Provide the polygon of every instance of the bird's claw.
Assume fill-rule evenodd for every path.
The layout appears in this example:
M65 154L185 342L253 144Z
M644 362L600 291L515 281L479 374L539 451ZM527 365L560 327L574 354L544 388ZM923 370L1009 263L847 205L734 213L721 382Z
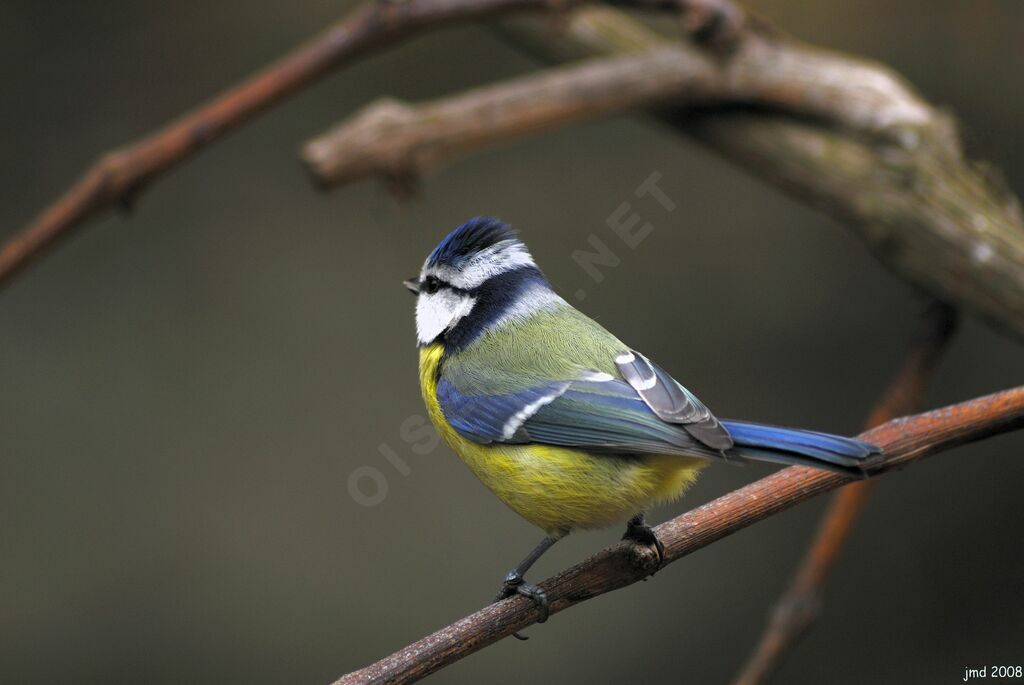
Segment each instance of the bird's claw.
M546 593L540 586L525 582L522 576L514 571L508 573L501 588L495 598L495 602L517 595L531 599L540 611L540 615L536 622L543 623L547 620L550 614L550 605ZM521 641L529 638L517 632L512 635Z
M660 568L665 562L665 548L662 542L651 527L642 522L638 523L631 521L627 526L626 531L621 539L628 540L641 544L652 545L656 550L658 557L658 567Z

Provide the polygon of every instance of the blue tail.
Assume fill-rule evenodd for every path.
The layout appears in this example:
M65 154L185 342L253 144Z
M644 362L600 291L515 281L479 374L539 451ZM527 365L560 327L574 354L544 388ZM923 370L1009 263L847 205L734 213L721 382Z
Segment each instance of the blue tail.
M787 464L794 464L828 469L846 474L861 475L876 462L882 450L875 446L855 439L817 432L744 422L726 420L721 423L728 430L736 445L729 453L744 458Z

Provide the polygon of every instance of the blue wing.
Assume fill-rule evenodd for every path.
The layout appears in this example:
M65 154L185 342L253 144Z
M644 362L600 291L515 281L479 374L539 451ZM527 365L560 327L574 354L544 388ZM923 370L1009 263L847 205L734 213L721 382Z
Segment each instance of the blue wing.
M857 475L871 468L880 449L855 439L808 431L734 421L718 422L696 399L676 384L683 396L676 396L676 390L655 387L664 382L661 370L651 364L657 383L647 374L628 383L605 373L590 372L575 381L555 381L504 394L465 394L445 378L439 378L437 396L446 418L462 436L479 443L542 443L621 455L672 454L807 465ZM716 447L703 437L709 435L720 444L727 439L729 447ZM696 421L684 424L678 414L688 415ZM662 417L668 414L677 420L671 423Z
M467 394L462 392L450 381L441 376L437 388L437 398L446 419L464 437L479 443L525 443L531 441L522 429L522 421L517 418L531 413L531 408L539 409L542 403L552 401L562 394L569 384L565 382L554 382L506 394Z
M670 453L691 454L706 452L708 448L699 443L680 426L662 420L629 383L606 374L594 372L574 381L557 381L506 394L494 395L470 395L460 392L456 386L444 378L439 379L437 396L446 419L464 437L479 443L541 443L621 453Z

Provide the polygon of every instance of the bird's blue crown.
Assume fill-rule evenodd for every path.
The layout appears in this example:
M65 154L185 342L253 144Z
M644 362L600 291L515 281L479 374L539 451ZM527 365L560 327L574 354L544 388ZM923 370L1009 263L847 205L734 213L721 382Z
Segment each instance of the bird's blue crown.
M464 347L488 330L503 326L564 302L553 291L515 230L500 220L490 217L474 217L447 235L429 255L419 277L417 309L417 335L421 346L442 339L450 352Z
M520 243L517 231L497 218L477 216L470 219L447 235L433 250L427 260L427 267L443 265L458 268L480 252L506 241Z

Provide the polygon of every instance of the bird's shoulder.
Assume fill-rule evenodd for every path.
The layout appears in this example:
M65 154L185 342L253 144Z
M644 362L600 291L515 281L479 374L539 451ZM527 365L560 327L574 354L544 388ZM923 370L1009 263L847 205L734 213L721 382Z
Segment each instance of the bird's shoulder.
M568 304L508 321L503 326L487 331L470 345L445 359L440 374L463 392L474 394L502 394L553 381L571 381L591 372L607 373L620 378L614 359L627 351L628 347L600 325Z

